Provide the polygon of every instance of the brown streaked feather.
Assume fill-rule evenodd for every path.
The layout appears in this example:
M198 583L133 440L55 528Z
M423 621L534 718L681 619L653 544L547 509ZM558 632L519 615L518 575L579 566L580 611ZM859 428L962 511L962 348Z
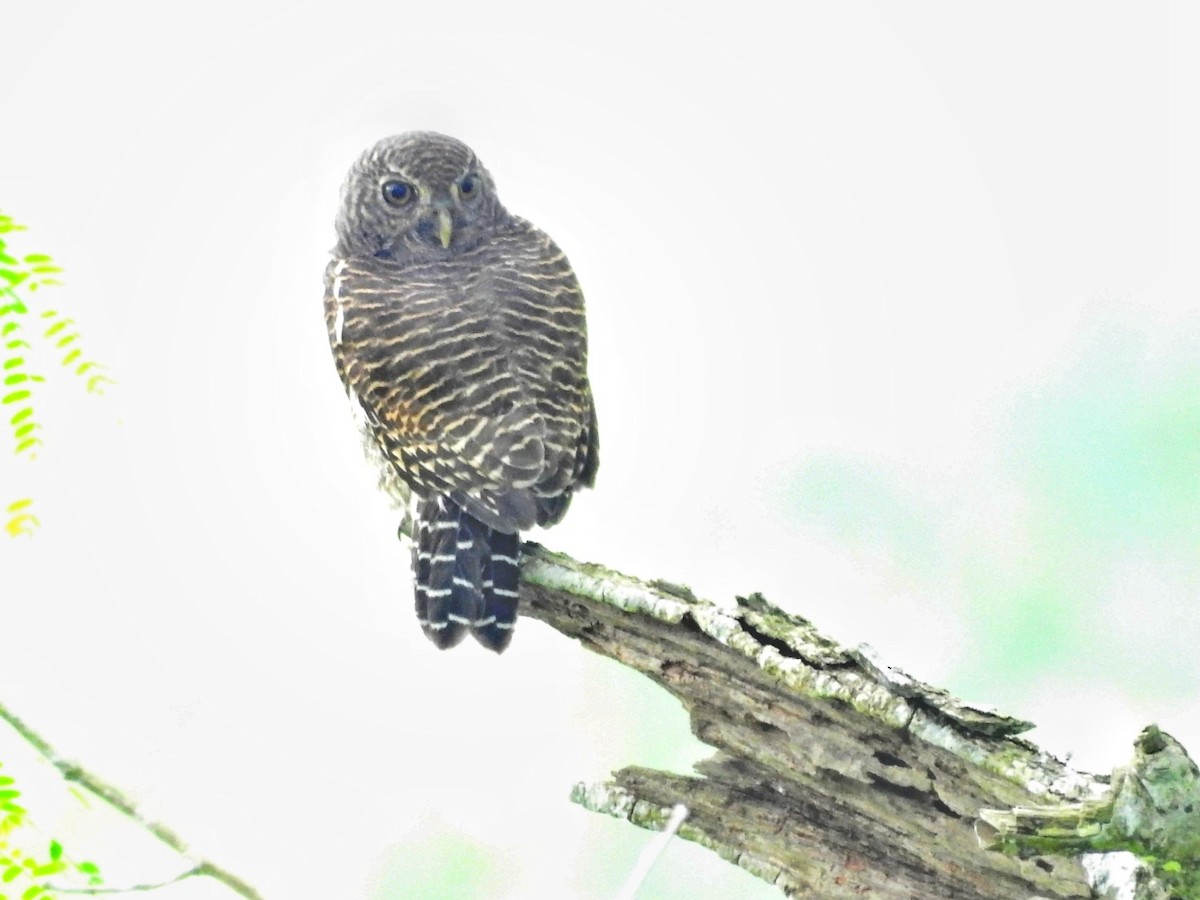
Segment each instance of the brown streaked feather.
M545 235L518 219L510 228L458 258L400 266L374 258L335 259L326 270L325 319L339 377L364 413L371 433L400 476L419 494L446 493L491 527L507 531L558 521L576 484L594 477L595 425L586 376L586 337L582 296L566 258Z

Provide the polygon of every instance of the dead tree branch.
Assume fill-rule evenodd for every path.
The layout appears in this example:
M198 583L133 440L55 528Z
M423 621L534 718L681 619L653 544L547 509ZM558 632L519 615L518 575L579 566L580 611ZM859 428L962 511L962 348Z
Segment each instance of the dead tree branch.
M1116 852L1081 859L1080 850L1119 850L1129 843L1050 842L1029 818L1032 807L1098 811L1113 817L1111 778L1078 772L1017 736L1031 724L980 709L875 661L867 651L842 648L802 618L785 614L755 594L727 608L696 598L684 587L642 581L529 544L525 546L523 612L654 680L685 704L695 735L718 750L693 777L632 767L618 771L608 783L576 785L573 800L648 828L659 829L677 802L691 811L680 833L796 896L1000 900L1105 896L1167 897L1145 868ZM1199 796L1194 780L1171 797L1180 810ZM1172 740L1175 768L1196 767ZM1189 808L1180 834L1200 834ZM1129 784L1139 784L1146 771L1134 765ZM1116 870L1128 871L1128 885L1114 883Z

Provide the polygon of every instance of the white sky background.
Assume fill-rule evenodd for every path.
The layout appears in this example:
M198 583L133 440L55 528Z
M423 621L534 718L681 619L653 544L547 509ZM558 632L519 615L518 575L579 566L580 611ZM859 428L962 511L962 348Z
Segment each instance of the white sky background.
M711 597L756 589L850 641L867 640L921 677L946 678L965 655L954 598L910 596L831 542L789 526L776 498L782 471L813 454L841 451L888 462L916 483L975 503L991 483L979 450L988 400L1053 368L1099 302L1171 329L1195 310L1198 188L1196 14L1183 3L857 3L699 7L694 4L482 4L454 5L402 3L276 4L25 3L3 10L4 136L0 146L0 208L31 226L23 241L68 268L61 300L121 382L104 400L78 399L69 383L41 404L48 450L34 467L0 469L31 485L46 525L34 541L0 545L4 580L38 603L5 602L5 618L47 640L10 648L0 670L1 695L66 751L132 791L201 848L276 897L360 896L392 845L416 846L432 829L468 834L502 859L495 896L529 896L539 887L599 898L616 890L631 845L564 802L569 784L645 758L617 699L635 684L536 623L525 621L503 659L469 647L438 655L412 619L407 556L394 539L395 517L373 490L324 341L320 283L343 173L360 150L381 136L416 127L446 131L472 144L493 174L505 205L551 233L570 255L587 295L603 456L598 486L544 542L635 573L686 582ZM1123 708L1115 725L1049 736L1098 770L1123 761L1135 730L1161 711ZM588 887L571 881L577 860L615 855L613 883ZM1078 700L1066 695L1014 711L1046 720ZM1200 747L1200 724L1191 718L1167 729Z

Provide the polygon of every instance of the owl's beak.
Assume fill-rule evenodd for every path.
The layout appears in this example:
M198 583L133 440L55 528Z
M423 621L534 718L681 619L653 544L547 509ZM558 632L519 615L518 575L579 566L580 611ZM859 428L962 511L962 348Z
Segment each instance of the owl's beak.
M438 221L438 236L443 248L448 248L452 238L453 224L451 210L444 208L437 209Z

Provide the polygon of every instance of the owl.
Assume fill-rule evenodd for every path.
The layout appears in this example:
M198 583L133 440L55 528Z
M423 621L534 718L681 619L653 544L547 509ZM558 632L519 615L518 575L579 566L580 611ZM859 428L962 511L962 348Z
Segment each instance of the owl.
M455 646L469 633L486 647L499 653L509 645L518 609L520 531L560 521L576 489L593 485L598 465L598 427L587 372L587 342L584 299L567 257L548 236L501 205L492 177L471 149L454 138L431 132L409 132L381 140L358 157L344 182L336 221L337 243L325 272L325 319L335 367L359 416L367 449L381 467L381 482L410 509L416 611L423 631L439 649Z

